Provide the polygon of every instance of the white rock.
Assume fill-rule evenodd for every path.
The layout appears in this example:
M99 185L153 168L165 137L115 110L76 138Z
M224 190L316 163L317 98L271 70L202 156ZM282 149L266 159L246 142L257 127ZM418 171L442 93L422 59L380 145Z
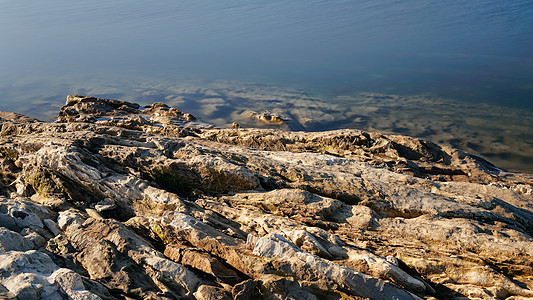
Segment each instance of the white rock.
M115 209L116 207L116 202L111 199L107 199L100 201L95 205L95 209L99 212L101 212Z
M370 254L365 257L365 259L370 268L378 273L382 276L390 278L394 281L416 292L424 292L426 288L425 284L421 281L411 276L401 269L392 263L386 260L375 255Z
M252 250L254 249L257 242L259 238L256 236L252 234L249 234L247 235L246 248Z
M11 293L19 299L35 299L60 300L65 299L60 295L65 292L70 299L79 300L85 299L92 300L100 299L99 297L85 290L80 276L71 270L59 268L48 255L38 251L32 250L26 252L12 251L5 253L0 253L0 283Z
M50 280L55 283L68 295L70 299L77 300L97 300L102 298L86 290L85 289L81 276L71 270L64 268L60 268L52 273L50 276Z
M356 295L376 299L419 299L418 297L387 282L366 275L349 268L341 266L323 259L307 252L303 251L294 245L280 234L272 233L259 239L253 251L254 255L270 258L281 259L286 265L284 272L288 272L297 276L302 272L301 276L309 276L310 272L312 276L318 280L324 280L336 282L342 287L351 291Z
M48 219L44 219L43 222L43 223L49 230L54 236L56 236L60 234L61 230L57 224L57 223L52 220Z
M0 227L0 251L14 251L12 250L20 251L24 251L29 250L34 248L36 246L31 241L26 239L21 235L19 233L15 232L3 227Z
M44 227L42 222L38 216L34 213L28 210L11 207L10 212L10 214L13 218L18 226L22 228L26 227L35 226L42 228Z
M69 226L73 224L81 225L85 220L83 216L79 211L72 209L69 210L60 212L59 214L58 221L58 225L60 229L64 230Z
M47 241L46 240L43 236L36 232L31 230L24 230L21 232L25 239L32 242L35 246L37 248L39 248L45 246Z
M26 252L12 251L4 254L0 254L0 283L6 287L11 293L20 299L41 299L45 298L52 299L61 299L57 293L57 289L47 278L57 267L48 255L34 250L31 250Z
M162 281L169 281L180 286L189 291L190 296L196 291L199 286L203 281L199 278L191 271L184 266L176 263L165 258L157 257L150 257L145 260L146 264L150 266L160 274Z
M399 266L399 263L397 258L393 256L386 256L386 261L396 266Z
M315 236L305 230L295 230L293 231L286 231L285 234L293 243L299 247L304 250L328 259L332 259L332 255L329 252L321 243Z

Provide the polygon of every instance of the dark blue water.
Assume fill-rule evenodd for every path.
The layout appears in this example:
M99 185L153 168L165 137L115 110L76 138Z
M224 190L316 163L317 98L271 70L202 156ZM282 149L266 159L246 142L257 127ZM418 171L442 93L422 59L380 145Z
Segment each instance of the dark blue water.
M74 77L88 78L108 75L126 77L131 76L164 77L185 76L212 79L232 79L296 86L331 95L361 90L400 93L432 93L440 96L532 108L533 99L533 1L520 0L424 1L413 0L311 1L238 1L232 0L154 1L113 0L84 1L60 0L40 1L0 0L0 68L0 86L7 87L34 81L54 81L54 76L67 84L76 84Z
M144 99L148 90L161 84L179 87L185 79L206 80L231 80L304 91L316 98L329 102L339 96L366 92L404 95L427 95L467 102L517 108L533 112L533 1L529 0L447 0L350 0L326 1L322 0L262 1L215 0L162 0L146 1L124 0L0 0L0 110L15 111L46 119L56 112L67 94L88 93L131 100Z

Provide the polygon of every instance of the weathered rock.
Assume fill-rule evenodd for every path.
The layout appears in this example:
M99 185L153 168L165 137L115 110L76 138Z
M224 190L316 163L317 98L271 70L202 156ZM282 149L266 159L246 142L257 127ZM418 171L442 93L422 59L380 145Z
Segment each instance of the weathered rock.
M451 180L471 181L488 183L492 181L499 172L493 165L477 157L472 157L461 151L418 139L403 136L391 135L353 130L339 130L331 132L282 132L274 130L256 129L224 129L207 131L202 134L202 138L220 142L246 146L266 150L329 153L370 163L374 165L384 165L397 172L444 181Z
M104 200L99 202L95 205L95 209L99 212L102 212L112 210L116 208L117 207L114 201L112 200L108 200L106 201Z
M55 236L59 235L61 231L57 223L52 220L48 219L44 219L43 222L43 223L50 232Z
M97 116L104 116L108 114L117 115L122 115L134 113L138 113L139 106L140 105L118 100L105 100L97 98L78 95L69 95L64 106L61 109L59 113L59 120L63 122L88 120L84 116L89 114Z
M31 123L38 122L38 120L28 117L24 115L18 114L17 113L0 111L0 122L4 124L7 123Z
M282 125L284 121L287 121L287 118L280 116L279 114L273 113L269 111L265 111L261 113L253 112L254 111L251 111L243 113L246 114L251 118L257 119L259 121L264 122L268 124Z
M35 248L35 244L29 239L24 238L23 236L16 232L14 232L4 227L0 227L0 251L23 251L30 250Z
M0 213L0 227L3 227L8 229L17 231L20 230L18 226L17 226L13 217L7 214Z
M373 299L416 299L419 298L389 283L378 280L355 271L321 259L306 252L299 249L281 235L271 234L260 239L253 250L253 254L268 258L278 258L282 260L283 271L294 275L301 279L308 278L314 278L311 282L315 281L332 284L338 289L356 296L372 298Z
M220 281L225 283L232 284L242 281L242 278L233 270L227 267L216 258L208 253L199 251L195 249L185 248L179 248L171 246L167 246L164 253L166 257L183 265L199 270L216 277Z
M18 228L35 227L43 228L42 219L52 217L56 215L45 208L33 203L26 198L16 198L12 199L0 198L0 209L5 218L6 226L13 227L11 221L8 221L9 216Z
M39 248L45 246L47 241L46 240L43 236L36 232L32 230L28 230L28 228L26 228L21 231L21 235L23 235L25 239L32 242L35 247L35 248Z
M61 230L64 230L69 226L73 224L79 226L85 221L86 217L80 212L74 209L70 209L70 210L60 212L58 219L58 225Z
M233 287L232 292L233 299L238 300L247 300L259 297L260 295L259 291L257 290L259 285L260 285L260 282L256 281L250 279L237 284Z
M3 299L11 300L15 300L17 299L13 293L12 293L6 288L1 284L0 285L0 298Z
M229 300L233 298L231 297L230 297L229 293L220 288L219 288L212 286L206 285L202 285L198 290L198 291L194 293L194 297L197 299L208 300Z
M11 294L19 299L64 299L64 293L71 299L101 299L100 297L86 290L79 275L67 269L62 269L57 266L48 255L34 250L25 252L15 251L11 251L4 253L0 253L0 284L4 286Z
M18 116L1 114L0 161L2 195L0 201L0 297L93 299L138 298L165 299L188 297L208 299L335 299L364 297L373 299L462 298L506 299L533 297L533 193L533 179L529 175L504 173L485 161L461 151L419 139L353 130L322 132L298 132L238 128L222 130L203 125L177 109L158 102L144 108L128 102L70 95L56 123L44 123ZM30 265L30 270L19 267L18 262ZM218 104L214 98L204 103Z
M69 244L78 252L76 259L89 274L90 278L98 281L110 289L116 289L142 297L154 297L161 289L171 295L183 296L194 292L202 281L184 266L175 263L166 259L147 242L129 230L118 222L110 220L101 220L89 218L82 225L73 222L64 229L63 238L67 239Z
M98 296L86 290L82 280L81 276L74 272L68 269L62 268L57 270L52 273L50 277L61 289L69 298L75 300L88 299L102 299Z
M104 99L78 95L69 95L65 104L59 112L58 122L72 122L95 123L100 125L113 126L137 130L142 130L151 133L160 133L172 136L180 136L195 135L194 130L187 125L196 118L189 114L184 114L176 108L172 108L162 103L155 103L142 108L137 104L118 100ZM198 123L199 126L204 127L204 124Z
M349 254L349 260L362 260L366 262L370 270L376 277L389 279L414 292L425 292L426 288L426 284L422 281L413 277L408 274L395 264L388 261L389 259L398 261L393 257L388 255L387 259L382 258L365 251L356 251L352 250Z

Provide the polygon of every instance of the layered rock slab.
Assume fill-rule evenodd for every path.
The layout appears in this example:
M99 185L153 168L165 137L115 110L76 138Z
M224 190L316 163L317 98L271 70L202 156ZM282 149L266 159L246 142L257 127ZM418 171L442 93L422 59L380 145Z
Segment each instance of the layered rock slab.
M163 104L156 104L143 108L131 102L70 95L59 116L60 123L43 123L6 114L0 142L4 197L0 204L1 247L7 257L17 257L18 253L42 253L58 267L38 278L45 283L35 294L74 298L57 278L74 278L75 290L102 298L175 298L244 299L249 298L314 299L367 298L378 299L457 298L492 298L532 297L532 179L526 175L505 173L487 162L463 152L418 139L352 130L318 133L247 129L218 130L197 122L190 116ZM24 270L4 274L0 292L12 297L23 294L12 283Z

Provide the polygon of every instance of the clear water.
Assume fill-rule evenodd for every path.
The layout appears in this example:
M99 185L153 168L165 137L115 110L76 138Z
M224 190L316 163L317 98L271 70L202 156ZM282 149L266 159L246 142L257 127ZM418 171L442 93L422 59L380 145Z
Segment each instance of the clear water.
M533 0L504 1L498 0L445 1L429 0L343 0L333 1L315 0L271 1L203 0L163 0L145 1L123 0L90 1L68 0L0 0L0 110L15 111L48 120L63 102L67 94L88 93L136 101L165 100L172 96L169 87L179 87L190 80L200 82L231 81L300 92L305 91L315 98L348 110L358 102L336 101L344 95L352 96L365 92L410 96L422 95L452 100L449 105L461 101L491 110L484 118L492 118L501 107L533 113ZM243 107L253 108L255 98L244 99ZM421 106L418 113L436 113ZM152 93L163 84L167 92ZM533 154L524 154L524 161L533 160ZM527 122L516 130L529 130ZM533 162L523 168L533 171ZM236 101L231 108L238 109L240 104ZM530 135L526 134L526 143L531 144ZM407 119L418 117L414 111ZM468 111L458 111L469 118ZM324 129L335 127L331 122ZM505 135L503 130L494 134Z

